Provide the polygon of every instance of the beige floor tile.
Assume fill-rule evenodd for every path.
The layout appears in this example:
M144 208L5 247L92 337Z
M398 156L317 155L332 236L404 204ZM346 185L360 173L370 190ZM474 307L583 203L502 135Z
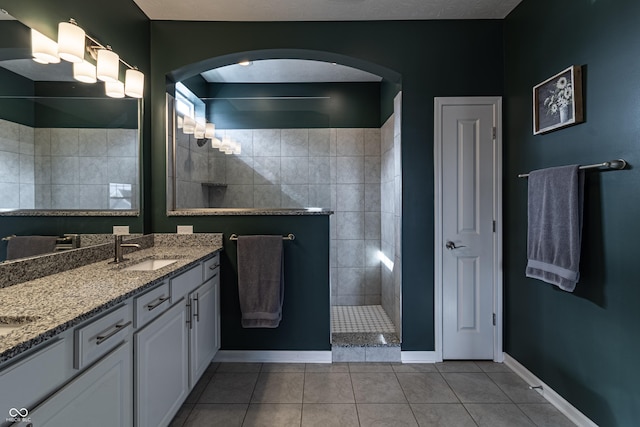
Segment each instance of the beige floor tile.
M475 362L471 361L444 361L446 362L436 363L435 365L439 372L482 372L482 370Z
M475 423L463 405L455 404L410 404L414 414L420 427L476 427Z
M257 373L231 373L224 372L214 374L199 398L198 403L249 403L251 399L259 374Z
M349 363L349 368L351 373L374 372L393 372L393 368L391 363L379 362L373 362L367 363L355 362L353 363Z
M347 373L306 373L305 375L303 403L355 403L355 400L350 375Z
M436 367L434 363L396 363L391 365L395 373L409 373L424 372L435 373L439 372Z
M349 373L349 363L344 363L338 362L336 363L316 363L306 364L306 372L320 373L324 372L343 373Z
M248 404L196 404L182 427L200 427L204 426L211 427L240 427L247 411Z
M306 367L304 363L263 363L262 367L261 372L305 372L305 367Z
M443 373L442 375L451 388L452 388L462 403L511 403L511 401L487 375L483 373Z
M377 427L381 426L388 427L400 427L419 426L409 405L407 404L358 404L357 406L359 419L361 427Z
M299 427L301 423L302 404L262 404L253 404L249 405L244 422L241 426L245 427Z
M254 403L302 403L304 378L305 373L278 373L266 372L259 375L254 391L251 402Z
M359 423L357 411L355 404L308 404L304 403L302 413L302 427L359 427Z
M395 374L391 373L352 373L351 376L355 398L357 403L407 403L405 396Z
M439 373L397 373L396 375L401 386L409 403L459 403L458 399L453 391Z
M571 427L576 425L556 408L552 405L548 403L540 403L530 404L518 404L518 407L539 427Z
M479 427L533 427L536 425L514 404L497 404L493 403L485 404L478 404L474 403L464 405L472 417Z
M514 403L547 403L546 399L538 392L529 388L528 384L515 373L509 373L493 372L487 374Z

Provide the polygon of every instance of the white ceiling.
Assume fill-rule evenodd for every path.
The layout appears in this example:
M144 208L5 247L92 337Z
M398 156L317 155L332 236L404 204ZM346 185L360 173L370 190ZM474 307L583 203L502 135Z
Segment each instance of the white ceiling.
M151 20L225 21L350 21L373 20L471 19L504 19L522 0L257 0L133 0Z

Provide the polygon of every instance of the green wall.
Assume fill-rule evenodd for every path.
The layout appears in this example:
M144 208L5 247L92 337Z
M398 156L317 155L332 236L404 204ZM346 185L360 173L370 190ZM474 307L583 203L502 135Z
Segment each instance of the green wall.
M597 424L603 426L637 426L640 419L640 370L637 363L640 346L638 327L640 323L640 288L637 277L640 206L640 149L638 143L640 128L640 56L638 52L640 4L637 0L583 1L526 0L505 19L505 166L504 181L505 247L505 350ZM566 293L542 282L525 278L527 209L527 182L515 175L534 169L567 164L590 164L623 157L632 165L627 171L588 172L585 189L585 207L580 281L574 293ZM584 66L585 123L537 136L532 135L532 87L573 64Z
M224 58L216 66L227 65L247 56L255 60L281 55L283 51L306 52L308 56L334 56L341 63L362 68L382 76L391 69L401 79L403 95L402 115L403 211L403 350L434 351L433 280L433 97L438 96L472 96L503 95L502 21L294 22L273 22L249 23L151 21L152 108L153 136L152 159L153 231L174 231L177 224L192 223L192 218L167 218L165 214L164 105L167 73L176 81L191 77L199 66L203 69L213 63L211 58ZM228 217L198 218L198 231L223 231ZM233 219L249 228L258 221L259 226L269 229L273 219L248 217ZM298 268L325 268L324 258L314 259L312 253ZM250 345L247 341L229 341L230 329L223 333L223 348L229 349ZM307 286L328 286L322 277ZM234 284L223 277L222 292ZM310 230L315 224L310 218L301 219ZM327 243L318 239L317 244L324 248ZM389 79L395 84L401 80ZM232 313L222 311L226 317Z
M57 38L57 23L73 17L86 32L104 43L108 44L129 63L137 66L146 76L146 94L148 90L150 77L149 54L149 20L131 0L115 0L98 4L75 0L58 0L54 2L47 0L0 0L0 7L25 24L36 29L52 38ZM84 233L101 233L110 232L112 225L130 225L132 232L151 232L149 216L152 207L149 195L150 189L150 170L149 166L150 152L150 111L146 102L143 129L143 214L139 217L9 217L0 217L0 236L15 234L56 234L73 232Z

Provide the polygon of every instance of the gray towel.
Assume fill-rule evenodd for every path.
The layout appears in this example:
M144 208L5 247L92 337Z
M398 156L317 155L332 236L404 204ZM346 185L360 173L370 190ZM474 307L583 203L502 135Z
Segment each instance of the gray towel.
M7 254L6 259L9 260L39 255L52 252L55 250L57 236L13 236L8 240L7 247Z
M534 171L529 174L528 185L528 231L526 276L553 284L566 291L573 292L579 279L579 267L581 247L583 204L584 171L579 170L578 164Z
M283 268L283 243L282 236L239 236L237 243L238 280L240 307L242 312L242 328L278 328L282 315L282 308L284 293Z

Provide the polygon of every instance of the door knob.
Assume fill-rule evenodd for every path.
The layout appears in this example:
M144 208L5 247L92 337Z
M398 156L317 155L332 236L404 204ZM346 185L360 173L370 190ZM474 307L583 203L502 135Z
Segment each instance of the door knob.
M447 241L445 247L447 248L445 249L451 250L460 248L465 247L464 245L456 246L454 242L450 241Z

